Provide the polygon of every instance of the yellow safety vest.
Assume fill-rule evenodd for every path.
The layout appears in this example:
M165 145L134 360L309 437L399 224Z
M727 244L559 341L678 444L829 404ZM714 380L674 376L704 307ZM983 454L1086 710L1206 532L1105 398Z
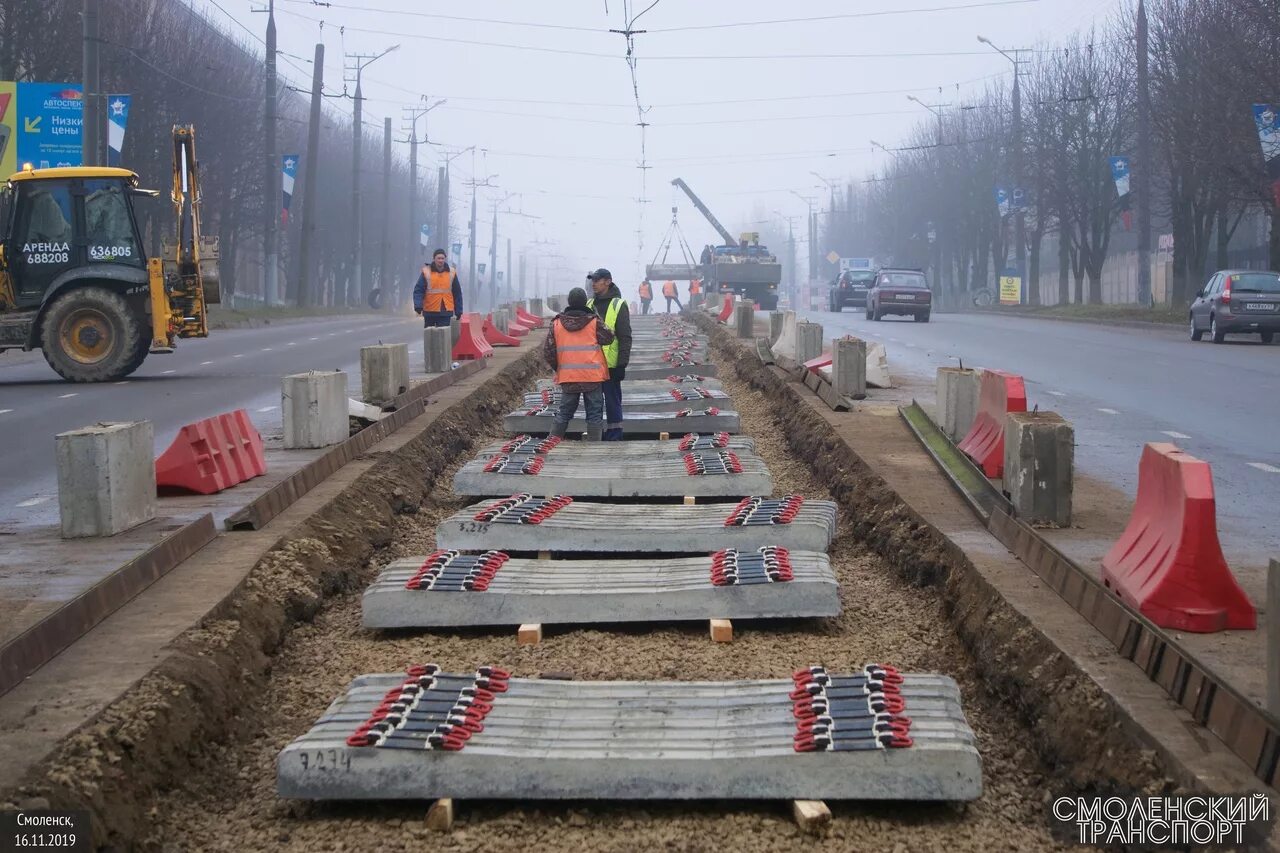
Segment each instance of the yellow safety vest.
M613 298L607 310L604 322L606 327L615 333L614 340L607 346L603 347L608 367L617 367L619 357L620 347L616 334L617 319L623 302L620 298ZM587 301L587 307L594 311L595 297Z

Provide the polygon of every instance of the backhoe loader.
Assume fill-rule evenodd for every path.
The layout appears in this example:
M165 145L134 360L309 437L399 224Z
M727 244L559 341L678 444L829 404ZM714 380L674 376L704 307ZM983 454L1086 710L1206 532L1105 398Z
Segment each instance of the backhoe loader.
M172 353L177 339L208 336L207 305L219 303L218 246L216 238L203 237L200 227L200 193L193 127L181 124L173 129L172 201L176 218L175 239L163 241L162 257L146 258L134 208L136 198L159 196L157 191L139 189L138 175L126 169L91 166L34 169L28 164L0 189L0 349L41 350L47 362L62 377L73 382L117 381L135 371L149 353Z

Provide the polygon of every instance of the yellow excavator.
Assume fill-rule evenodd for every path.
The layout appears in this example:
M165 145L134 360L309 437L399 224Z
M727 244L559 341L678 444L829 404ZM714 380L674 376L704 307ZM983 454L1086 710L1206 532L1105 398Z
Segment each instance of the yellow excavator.
M28 164L0 189L0 349L40 350L55 372L71 382L117 381L135 371L149 353L172 353L178 338L208 337L207 306L220 302L217 239L202 235L200 217L201 196L193 126L179 125L173 128L172 200L176 217L175 238L163 240L162 258L146 258L134 206L136 199L159 196L157 191L140 189L138 175L128 169L102 167L69 167L34 169Z

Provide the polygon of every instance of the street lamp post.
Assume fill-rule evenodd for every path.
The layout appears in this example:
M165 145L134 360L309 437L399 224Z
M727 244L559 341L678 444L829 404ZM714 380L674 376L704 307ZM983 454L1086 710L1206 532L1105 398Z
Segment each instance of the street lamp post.
M363 269L363 245L360 168L362 156L363 128L362 105L362 71L376 61L399 48L397 44L377 54L369 55L359 54L354 56L355 86L353 112L353 187L352 205L353 225L353 270L349 280L354 286L356 299L363 299L365 295ZM346 297L346 302L350 306L352 295L350 285Z
M1014 186L1010 190L1011 201L1018 198L1021 189L1022 173L1023 144L1019 60L1013 55L1001 49L984 36L978 35L978 41L992 48L1011 62L1014 69L1014 80L1012 92L1013 124L1012 169ZM1022 203L1020 199L1015 205L1014 213L1015 221L1015 255L1019 278L1025 276L1026 247L1025 242L1025 221ZM1024 282L1024 286L1029 288L1030 284Z
M935 285L939 299L942 298L943 287L942 276L943 278L941 232L936 217L929 223L928 232L928 240L930 244L935 280ZM937 138L936 143L939 148L939 163L941 156L941 147L944 143L943 109L949 104L928 104L913 95L907 95L907 99L930 111L937 119Z

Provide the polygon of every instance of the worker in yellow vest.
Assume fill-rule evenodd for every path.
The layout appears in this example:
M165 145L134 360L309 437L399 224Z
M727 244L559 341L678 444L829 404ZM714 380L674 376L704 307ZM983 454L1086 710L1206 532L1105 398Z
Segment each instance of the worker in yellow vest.
M568 295L566 310L554 318L544 345L544 356L556 373L556 382L560 390L560 400L550 435L563 438L577 410L580 397L584 405L588 441L600 441L603 435L605 402L602 387L609 379L609 368L604 349L614 342L614 334L589 306L584 288L573 288Z
M623 400L621 383L625 377L625 369L629 361L632 345L632 333L628 306L618 287L614 284L609 269L599 268L589 275L594 296L587 303L615 335L615 341L604 349L611 378L603 386L606 411L605 441L623 441Z
M650 308L653 296L652 285L646 278L639 286L639 293L642 309L642 315L646 315L650 313Z
M671 305L674 301L679 311L684 310L678 298L678 292L674 281L669 280L663 283L663 294L666 299L667 309L667 314L671 314Z
M461 317L463 311L462 290L457 275L449 266L444 249L435 249L432 264L422 266L422 271L413 291L414 312L424 318L424 327L448 327L452 317Z

